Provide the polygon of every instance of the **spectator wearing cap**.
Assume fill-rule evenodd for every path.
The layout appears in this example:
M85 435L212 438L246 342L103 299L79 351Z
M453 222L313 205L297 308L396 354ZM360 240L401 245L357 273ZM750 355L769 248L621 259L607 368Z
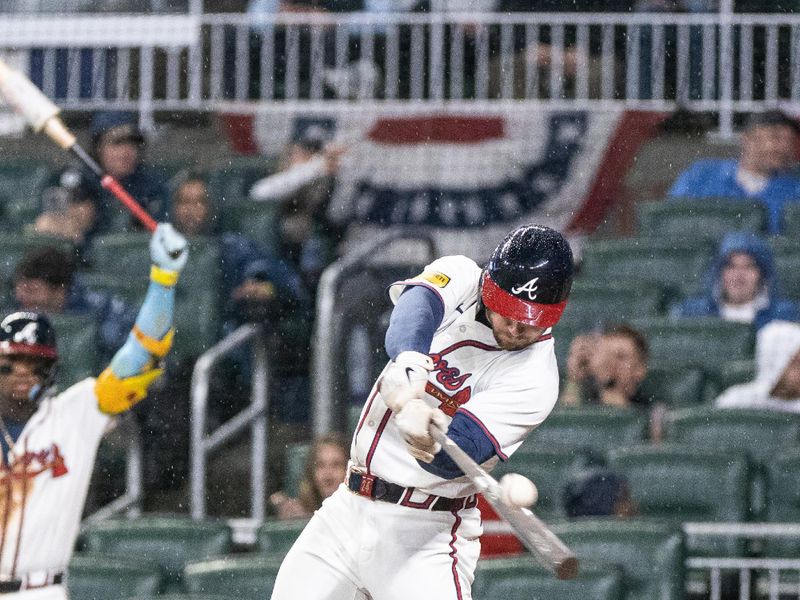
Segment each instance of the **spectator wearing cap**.
M627 518L637 516L638 508L632 498L628 481L623 475L605 467L594 467L581 472L567 483L563 491L563 502L566 515L570 518L591 517L610 517Z
M115 178L145 209L157 221L164 220L167 212L168 190L165 181L150 167L143 162L145 139L138 126L135 113L117 111L99 112L93 117L90 127L92 153L105 173ZM142 226L110 193L101 187L97 177L86 177L90 191L98 206L100 231L140 230Z
M676 304L671 311L672 317L718 317L727 321L750 323L757 329L774 320L800 321L800 306L795 302L780 296L771 249L763 239L751 232L731 232L723 238L716 257L704 279L705 290L701 295L688 298Z
M782 321L774 321L763 327L758 333L756 341L756 375L753 381L729 388L715 400L716 406L722 408L741 408L762 409L796 413L800 413L800 324Z
M714 198L755 199L763 203L768 212L768 229L771 234L780 233L782 211L785 203L800 201L800 175L797 170L795 156L800 128L795 121L778 110L752 114L741 138L741 150L739 159L706 159L695 162L677 178L668 194L672 198Z
M272 202L278 204L278 237L281 254L301 273L308 288L314 291L322 271L332 259L341 233L338 227L327 218L327 209L332 194L341 156L346 149L342 146L330 143L328 131L323 125L311 124L295 134L293 140L287 148L278 172L254 183L249 193L251 199L258 202Z

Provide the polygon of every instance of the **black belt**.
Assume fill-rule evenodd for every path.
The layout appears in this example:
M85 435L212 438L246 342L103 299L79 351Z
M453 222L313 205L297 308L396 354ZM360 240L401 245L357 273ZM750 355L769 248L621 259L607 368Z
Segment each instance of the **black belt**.
M39 585L29 585L26 581L21 579L7 580L0 580L0 594L14 593L23 590L41 588L51 585L57 585L62 583L63 579L63 573L57 573L51 577L48 577L46 581Z
M476 506L478 499L474 496L452 498L430 495L423 501L412 501L411 497L416 488L411 487L407 488L385 481L375 476L353 471L351 471L347 480L347 484L350 490L359 495L369 498L409 507L437 511L455 511Z

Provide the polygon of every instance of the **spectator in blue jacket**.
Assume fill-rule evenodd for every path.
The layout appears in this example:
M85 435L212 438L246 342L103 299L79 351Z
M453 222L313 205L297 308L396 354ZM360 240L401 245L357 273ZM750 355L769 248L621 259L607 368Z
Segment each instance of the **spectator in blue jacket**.
M799 130L798 123L779 111L769 111L751 115L742 137L740 159L706 159L695 162L677 178L668 195L675 198L713 198L752 199L760 201L767 208L769 221L769 233L780 233L782 209L786 203L800 201L800 172L797 168L795 157Z
M167 212L168 192L165 180L151 167L144 163L145 137L139 129L135 113L119 111L98 112L93 118L90 127L92 154L105 173L115 178L147 211L156 221L163 221ZM101 187L97 177L90 175L84 178L97 205L99 217L97 231L141 230L142 226L112 194Z
M772 251L763 239L750 232L731 232L723 238L716 258L705 278L705 291L702 295L686 299L673 307L672 316L680 317L717 316L726 321L752 323L756 329L775 319L795 321L800 320L800 308L796 302L779 297Z

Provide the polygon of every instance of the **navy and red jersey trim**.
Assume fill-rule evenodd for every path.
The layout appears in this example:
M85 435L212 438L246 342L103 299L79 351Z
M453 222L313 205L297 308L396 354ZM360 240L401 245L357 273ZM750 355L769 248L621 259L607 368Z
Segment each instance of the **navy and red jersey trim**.
M509 457L502 451L500 444L496 438L479 418L462 406L457 411L458 413L462 413L477 425L478 425L481 430L493 446L497 455L505 462Z
M443 308L447 306L441 294L436 288L436 287L424 282L416 280L407 280L393 283L392 286L396 285L411 286L418 286L423 287L435 293L438 298L442 304Z
M367 470L367 473L371 473L371 463L378 445L380 439L387 425L392 414L392 410L387 409L376 431L365 461L365 466Z

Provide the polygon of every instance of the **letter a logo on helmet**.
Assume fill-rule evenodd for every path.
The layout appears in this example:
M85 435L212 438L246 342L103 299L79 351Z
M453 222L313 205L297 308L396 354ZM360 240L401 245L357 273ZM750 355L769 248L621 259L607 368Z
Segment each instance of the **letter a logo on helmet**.
M483 274L481 297L485 306L492 311L512 320L539 327L549 327L556 324L563 313L571 287L574 267L572 253L568 243L560 233L548 227L533 224L521 226L512 231L494 251Z

